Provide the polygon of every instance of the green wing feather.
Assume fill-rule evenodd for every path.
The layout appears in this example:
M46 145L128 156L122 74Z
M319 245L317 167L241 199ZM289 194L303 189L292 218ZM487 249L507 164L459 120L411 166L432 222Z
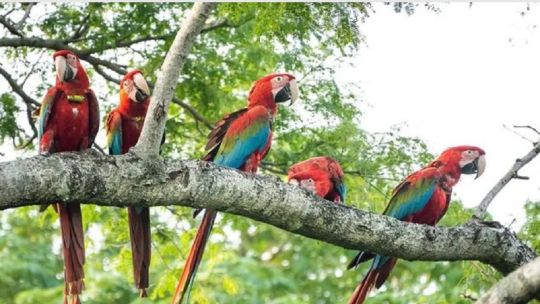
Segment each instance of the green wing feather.
M439 178L439 174L436 168L425 168L411 175L397 187L386 209L383 214L402 220L409 216L422 210L431 198L435 190L437 182Z

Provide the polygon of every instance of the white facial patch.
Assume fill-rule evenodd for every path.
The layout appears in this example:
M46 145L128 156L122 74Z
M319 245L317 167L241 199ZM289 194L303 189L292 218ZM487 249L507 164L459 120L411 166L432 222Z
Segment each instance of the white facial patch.
M311 192L316 192L315 185L314 181L311 179L308 179L300 181L300 187L301 187Z

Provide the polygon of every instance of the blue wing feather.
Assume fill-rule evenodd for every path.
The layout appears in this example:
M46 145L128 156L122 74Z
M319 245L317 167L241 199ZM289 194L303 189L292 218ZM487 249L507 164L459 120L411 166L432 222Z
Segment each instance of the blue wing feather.
M408 200L404 202L397 207L393 209L388 213L386 215L396 218L401 220L406 218L408 216L416 213L421 211L426 205L432 196L435 190L435 182L433 182L431 186L423 192L415 196L413 196Z
M235 136L233 140L235 140L232 150L222 153L218 153L214 161L217 164L233 168L241 168L252 154L258 151L262 151L266 146L271 132L270 125L269 123L264 125L256 132L252 135L242 139L240 134Z
M114 155L118 155L122 154L122 129L121 114L115 110L108 114L106 125L107 131L107 139L109 151L109 154Z

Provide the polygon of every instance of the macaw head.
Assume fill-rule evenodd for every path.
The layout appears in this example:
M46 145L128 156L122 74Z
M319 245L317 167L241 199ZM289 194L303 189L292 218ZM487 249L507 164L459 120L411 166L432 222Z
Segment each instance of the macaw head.
M478 147L472 146L459 146L446 149L437 159L434 163L438 162L444 166L458 168L460 174L476 174L476 178L480 177L485 170L486 165L485 154L484 150Z
M345 202L346 188L343 182L344 174L342 169L338 162L332 158L327 156L315 157L295 164L288 169L288 179L289 183L298 185L303 188L316 194L321 197L334 202Z
M68 50L61 50L53 53L53 58L55 63L56 73L56 80L57 84L68 84L75 85L84 86L88 87L89 83L88 77L78 57L72 52Z
M274 116L277 112L277 103L283 103L287 101L294 103L298 97L299 93L297 82L294 76L286 73L282 73L280 74L270 74L256 81L253 85L249 93L248 100L248 107L259 105L265 106Z
M121 101L131 101L136 103L140 103L147 100L150 96L150 90L148 85L142 73L138 70L134 70L127 73L123 78L120 83L120 97Z

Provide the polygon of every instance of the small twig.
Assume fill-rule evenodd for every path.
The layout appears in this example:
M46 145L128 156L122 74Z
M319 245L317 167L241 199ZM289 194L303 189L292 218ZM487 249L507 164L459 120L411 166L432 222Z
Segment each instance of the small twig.
M540 152L540 142L535 144L534 148L521 158L516 160L514 164L510 169L495 185L487 194L476 209L473 216L473 220L479 220L483 218L489 205L493 200L498 193L513 179L528 179L518 174L518 171L535 158Z
M23 88L26 82L32 74L37 64L40 63L44 53L45 53L45 50L42 50L39 55L38 58L31 67L29 71L23 80L20 84L21 88Z
M21 145L15 146L15 149L18 150L22 150L26 148L32 143L35 138L37 138L37 133L34 133L32 136L23 143Z
M466 293L463 293L459 295L461 296L461 297L466 300L472 301L476 301L479 300L475 297L473 297L473 296Z
M26 20L29 16L34 5L35 7L36 3L32 2L33 3L28 3L26 7L25 12L23 16L15 26L20 30L22 30L23 27Z
M519 133L503 124L503 128L511 132L521 138L529 142L534 144L534 141L533 141Z
M3 15L1 16L6 17L8 16L15 11L15 7L12 8L7 12Z
M91 11L92 13L91 9L85 17L84 17L79 26L75 31L73 35L69 38L67 42L75 41L82 37L85 32L89 30L88 22L91 16Z
M535 128L529 125L515 125L512 127L517 128L526 128L531 130L537 134L540 135L540 131L539 131Z

